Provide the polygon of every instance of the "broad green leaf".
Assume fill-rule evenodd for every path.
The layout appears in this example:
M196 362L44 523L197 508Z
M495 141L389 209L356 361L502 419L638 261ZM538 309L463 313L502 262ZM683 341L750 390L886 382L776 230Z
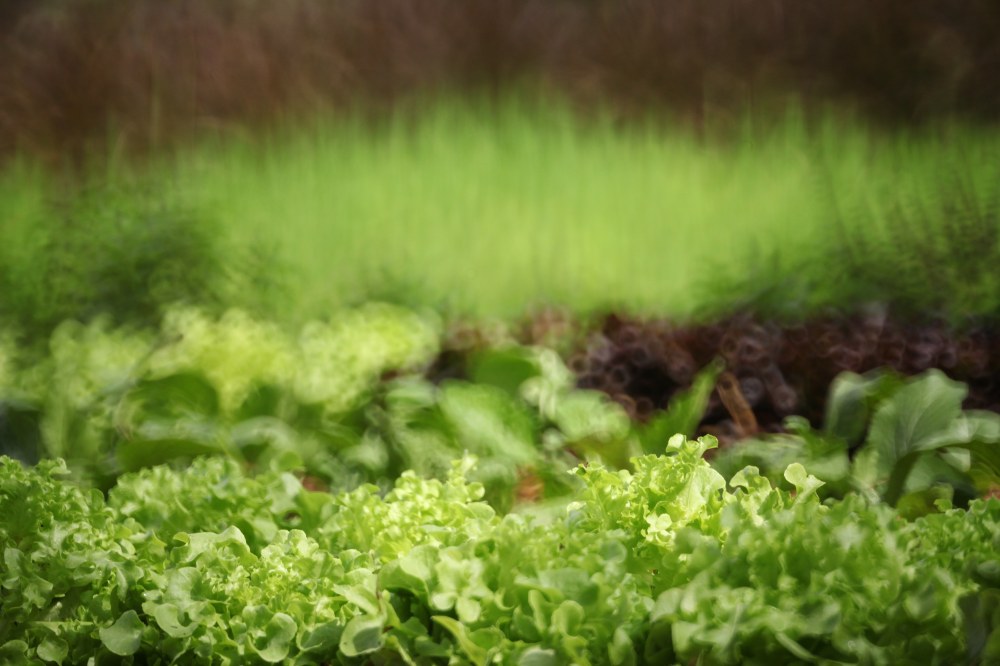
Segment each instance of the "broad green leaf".
M932 370L917 378L912 380L878 408L873 418L868 441L879 453L881 464L888 470L899 460L913 452L935 448L940 444L940 436L949 431L962 412L961 406L968 390L963 384L950 380L940 371Z
M143 415L171 418L194 415L205 416L215 416L219 409L219 398L215 388L203 375L193 372L182 372L163 377L143 380L126 396L126 401L132 403L130 411L138 411Z
M579 390L570 392L562 396L558 403L554 421L569 442L577 442L589 439L604 441L615 441L627 436L630 424L627 414L621 406L607 398L606 394L596 391Z
M384 619L378 616L366 615L360 615L351 619L347 624L340 638L339 647L341 653L348 657L355 657L375 652L382 647L384 639Z
M483 456L501 456L517 464L529 464L535 461L538 455L534 442L535 424L526 409L503 390L495 387L458 382L449 382L441 389L439 406L443 414L453 429L459 445L473 453Z
M943 448L938 451L940 459L958 472L966 473L970 471L972 463L972 454L970 450L959 445L957 446Z
M251 462L257 462L262 458L273 459L283 453L297 457L301 450L301 443L298 435L293 428L278 418L266 416L261 416L242 421L232 428L229 437L233 445L243 458Z
M240 529L234 526L230 526L221 532L178 533L173 537L181 546L176 549L174 556L177 561L185 563L192 563L201 556L225 547L228 555L232 556L240 563L246 566L250 566L257 562L257 558L248 548L245 536ZM185 575L184 582L196 578L196 574L189 577Z
M8 641L0 646L0 659L4 665L19 666L26 665L30 663L28 656L29 647L27 643L22 640L17 639Z
M965 385L952 381L939 371L933 370L910 381L876 410L866 444L877 452L879 468L890 479L884 499L894 505L903 491L906 479L919 453L949 444L948 437L962 413L961 404L967 392Z
M374 617L381 617L382 611L382 604L377 592L377 577L370 569L359 568L351 571L344 583L332 586L332 590L360 609L366 615Z
M697 467L691 472L690 478L676 498L685 521L694 520L712 498L725 489L726 481L717 471L706 465Z
M545 570L539 573L539 581L543 587L543 591L551 590L563 597L585 606L595 602L599 593L599 587L593 583L584 569L566 567L565 568Z
M521 385L527 380L540 375L541 371L534 351L523 347L512 347L510 348L485 350L474 353L468 361L468 375L471 381L477 384L490 385L504 390L513 397L518 397Z
M559 634L563 636L570 636L579 634L579 628L585 617L585 610L580 604L572 600L564 600L552 614L551 619L551 627Z
M635 647L632 640L623 627L617 627L614 632L612 641L608 648L608 654L610 662L614 666L633 666L636 661L636 654Z
M599 391L575 390L561 394L555 403L555 409L552 419L569 447L588 458L596 457L618 468L627 468L629 459L635 454L631 438L631 422L623 407Z
M262 640L258 641L257 650L260 657L268 663L276 663L282 661L287 656L297 632L297 626L293 618L286 614L280 612L273 615L264 628Z
M124 612L114 624L99 630L100 639L106 648L113 653L120 656L126 656L134 654L138 651L141 645L142 633L145 627L134 610L129 610Z
M336 649L339 644L340 639L344 631L344 625L338 622L328 622L307 630L300 633L297 644L300 649L306 652L310 651L323 652L330 651Z
M438 558L438 548L425 544L416 546L402 557L387 564L379 573L379 583L385 589L394 590L403 589L422 594L425 598L429 593L428 585L436 576L434 568Z
M468 624L475 624L480 618L482 610L481 605L476 599L465 596L459 596L455 601L455 610L459 620Z
M159 627L170 636L176 638L185 638L192 635L198 627L197 622L192 622L188 625L184 624L181 619L181 611L175 604L169 604L156 605L151 614ZM146 604L143 609L146 610Z
M565 365L561 357L551 349L535 349L534 351L540 374L524 381L520 388L519 394L525 401L534 406L542 417L548 420L554 420L559 402L564 395L574 390L575 378L573 374Z
M800 502L809 496L815 493L815 491L825 483L815 477L807 473L805 468L799 463L794 463L789 465L784 474L784 478L796 488L796 502Z
M692 622L682 621L676 621L671 624L671 632L673 644L678 653L686 653L692 650L694 640L698 635L702 628L697 624Z
M994 588L1000 589L1000 559L991 559L976 565L974 575L974 579L980 584Z
M410 420L417 415L434 407L437 401L437 390L433 384L421 378L413 377L402 377L391 382L385 395L385 402L390 412L397 415L406 420Z
M467 658L476 666L486 666L487 662L487 651L476 643L471 636L468 628L456 619L446 616L434 615L431 619L447 630L455 639L458 645Z
M61 665L68 655L68 644L61 638L49 636L44 639L37 649L37 653L38 657L48 662L54 662Z
M157 422L144 422L132 438L123 441L117 446L116 454L119 464L127 471L134 471L183 458L191 458L202 455L220 454L227 450L222 429L216 423L209 421L189 421Z
M982 491L993 485L1000 484L1000 415L990 412L970 410L965 413L965 422L968 428L966 439L958 445L970 452L971 456L969 474L978 489Z
M862 376L854 373L846 372L838 374L830 386L824 420L823 431L827 434L842 439L850 448L862 443L873 409L881 402L895 393L903 384L902 378L892 373L879 372Z

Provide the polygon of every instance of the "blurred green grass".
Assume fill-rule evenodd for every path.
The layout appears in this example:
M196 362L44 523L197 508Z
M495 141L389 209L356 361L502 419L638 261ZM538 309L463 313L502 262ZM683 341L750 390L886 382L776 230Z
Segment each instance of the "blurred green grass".
M955 178L960 178L983 225L996 224L988 206L999 190L1000 131L948 123L889 134L840 115L806 119L792 108L782 118L746 119L697 134L661 121L621 123L599 112L579 113L559 103L535 104L514 99L479 103L465 99L440 101L374 119L359 115L298 121L267 135L211 137L139 167L111 160L88 175L132 196L157 199L168 210L190 211L212 229L224 261L248 247L264 248L263 281L279 276L284 290L267 290L265 308L286 319L313 316L343 304L374 298L436 308L451 315L512 317L538 305L558 304L582 313L611 308L682 318L769 298L806 310L847 300L885 295L878 285L858 284L863 279L885 282L891 268L879 274L857 270L860 250L881 263L906 254L908 238L918 245L956 242L949 218ZM51 247L42 240L55 227L45 222L56 185L49 175L23 164L7 168L0 181L4 246L0 253L8 283L31 284ZM218 298L252 298L252 280ZM998 305L972 291L963 308ZM961 265L948 285L928 285L929 290L961 288ZM81 264L95 260L92 253L78 256ZM919 265L907 279L921 281Z
M684 314L695 306L691 286L716 261L740 257L747 247L777 241L791 245L809 240L810 225L821 224L804 157L796 154L803 139L785 136L756 145L706 146L685 130L673 132L651 127L617 127L609 118L580 119L564 107L478 106L439 104L414 117L400 115L373 129L360 123L322 124L271 140L266 146L227 144L182 157L174 173L196 175L181 187L199 203L216 211L227 227L277 242L297 267L303 308L311 309L369 294L405 298L460 314L512 316L538 304L556 303L585 311L609 307ZM799 129L791 123L780 130L794 134Z

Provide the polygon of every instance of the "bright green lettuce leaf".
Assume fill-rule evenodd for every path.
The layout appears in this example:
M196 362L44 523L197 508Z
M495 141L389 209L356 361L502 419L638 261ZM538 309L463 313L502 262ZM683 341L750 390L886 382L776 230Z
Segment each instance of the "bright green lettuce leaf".
M131 650L136 661L188 663L459 663L594 664L669 663L959 663L991 657L997 639L996 590L1000 576L1000 501L972 501L967 511L950 509L906 522L890 507L855 495L824 505L815 491L820 481L796 464L785 470L796 496L774 487L754 468L743 469L728 482L703 460L714 439L672 438L664 455L635 458L632 471L613 470L594 462L573 472L581 483L563 514L498 514L481 500L484 488L471 480L473 461L457 461L444 481L405 473L388 493L372 485L332 494L306 492L291 474L267 471L254 476L231 460L203 459L187 470L160 467L123 477L108 499L64 481L65 466L46 462L31 470L0 458L0 502L14 509L0 514L0 540L5 562L0 587L0 649L6 661L113 662Z
M794 486L797 492L796 497L796 502L800 502L809 496L816 493L816 490L825 484L815 477L807 473L805 468L800 463L792 463L786 470L784 476L786 480Z
M340 652L348 657L356 657L377 651L383 644L384 620L378 616L359 615L351 619L347 624L340 638L339 645Z
M61 665L68 655L69 647L65 641L57 637L47 637L37 647L37 656L47 662L53 662Z
M453 618L445 616L437 615L431 618L446 629L455 639L461 654L476 666L486 666L488 659L487 649L475 642L467 627Z
M873 502L880 498L894 505L907 497L905 514L913 517L943 498L935 488L948 485L963 503L1000 481L1000 416L990 413L961 410L967 388L935 370L905 380L889 373L862 377L845 372L832 385L824 429L816 432L802 417L789 417L785 423L788 434L765 436L733 445L713 460L714 466L725 475L733 475L744 465L757 465L772 482L781 483L781 472L794 462L801 463L807 472L825 482L821 492L825 497L841 497L850 492L859 492ZM866 434L860 447L851 449Z
M120 656L126 656L134 654L139 650L142 640L142 633L145 627L134 610L128 610L123 613L113 625L100 629L99 633L102 643L113 653Z
M20 666L30 664L29 654L30 648L26 641L16 640L10 640L0 644L0 658L2 658L4 663L13 666Z

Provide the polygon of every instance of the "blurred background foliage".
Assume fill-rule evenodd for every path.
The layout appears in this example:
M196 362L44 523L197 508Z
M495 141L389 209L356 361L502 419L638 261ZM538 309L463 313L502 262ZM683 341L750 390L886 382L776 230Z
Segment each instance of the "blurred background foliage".
M529 309L558 303L583 316L611 310L703 322L740 310L791 321L833 309L849 312L876 301L909 318L941 317L954 324L996 318L1000 295L991 267L996 264L1000 133L997 128L1000 9L990 2L818 2L724 0L709 7L686 0L400 0L341 2L47 0L3 3L0 20L0 325L26 347L42 346L61 320L110 317L110 322L156 329L167 306L180 303L219 313L232 306L297 326L339 307L373 299L435 309L449 318L515 318Z
M760 113L783 108L790 96L810 106L832 102L892 125L958 117L994 122L1000 103L995 73L1000 67L995 37L1000 30L1000 11L992 1L826 0L805 4L789 0L723 0L708 6L694 0L402 0L327 2L323 0L215 0L211 1L14 0L1 13L0 150L31 150L58 159L70 148L108 140L109 128L116 149L152 147L205 129L284 120L310 111L352 109L360 105L376 114L409 98L442 92L502 95L518 85L557 91L581 108L610 105L621 118L667 114L696 129L740 120L748 107Z

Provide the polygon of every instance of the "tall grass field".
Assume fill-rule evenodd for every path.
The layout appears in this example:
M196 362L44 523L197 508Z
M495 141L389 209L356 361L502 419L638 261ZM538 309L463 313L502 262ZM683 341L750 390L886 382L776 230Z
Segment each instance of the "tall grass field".
M434 307L455 315L511 317L537 305L558 304L582 312L612 307L684 318L710 307L727 307L787 283L808 286L778 291L778 298L802 298L804 307L817 307L856 293L860 274L845 250L898 259L901 270L922 270L907 263L906 244L950 248L955 241L956 214L988 235L996 229L1000 131L938 124L934 130L888 133L844 118L806 119L794 112L763 125L749 119L725 130L694 133L662 121L624 125L598 113L580 114L560 104L441 102L376 120L350 116L298 122L264 136L213 136L144 164L104 159L71 185L25 163L10 164L0 180L0 220L4 241L0 253L9 290L24 292L54 266L47 254L70 234L110 238L121 230L103 214L76 216L71 223L52 221L85 191L115 192L113 204L125 218L137 211L177 211L187 222L176 232L206 234L221 255L220 275L232 275L245 265L243 247L257 247L255 270L284 286L268 294L267 307L293 318L313 316L340 304L372 297ZM976 257L961 259L926 289L961 288ZM234 302L255 297L253 281L234 282L213 297ZM59 266L91 263L104 247L91 244ZM972 293L971 309L996 305L981 289ZM893 269L867 275L876 282L899 272Z

